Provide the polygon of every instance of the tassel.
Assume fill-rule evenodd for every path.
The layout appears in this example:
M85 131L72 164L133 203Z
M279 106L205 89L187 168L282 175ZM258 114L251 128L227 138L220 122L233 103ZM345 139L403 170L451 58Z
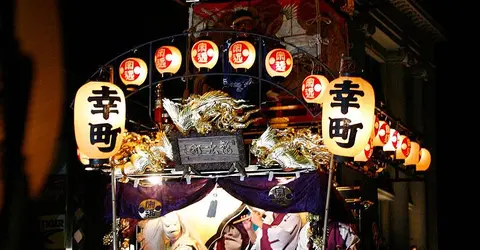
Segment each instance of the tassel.
M207 216L208 218L212 218L216 216L217 204L218 203L216 199L212 199L212 201L210 203L209 210L208 208Z

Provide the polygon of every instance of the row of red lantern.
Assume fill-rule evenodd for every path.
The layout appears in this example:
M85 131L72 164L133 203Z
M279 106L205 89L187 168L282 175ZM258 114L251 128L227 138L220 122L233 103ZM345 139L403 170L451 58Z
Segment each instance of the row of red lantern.
M413 142L406 136L393 129L384 121L379 121L374 114L375 108L375 100L373 88L368 82L359 77L352 77L342 76L330 82L323 75L308 75L302 83L302 94L305 101L309 103L323 104L322 117L322 134L325 144L329 151L336 155L349 157L353 157L355 161L367 161L372 155L374 147L382 146L384 151L393 151L395 159L404 160L404 165L416 165L417 171L425 171L429 167L431 158L428 150L420 147L419 143Z
M211 69L217 64L219 56L219 51L218 47L214 42L207 40L200 40L193 45L190 53L192 62L197 69ZM268 74L272 77L287 77L293 69L293 58L288 50L281 48L277 48L270 51L265 58L265 67ZM148 71L147 65L142 59L131 57L122 61L119 68L120 79L126 86L140 86L146 79ZM162 46L156 50L154 57L154 61L157 71L163 75L167 73L173 74L177 73L181 66L182 62L182 56L180 50L173 46ZM250 69L254 64L256 57L255 47L249 41L237 41L230 46L228 53L229 62L234 69Z

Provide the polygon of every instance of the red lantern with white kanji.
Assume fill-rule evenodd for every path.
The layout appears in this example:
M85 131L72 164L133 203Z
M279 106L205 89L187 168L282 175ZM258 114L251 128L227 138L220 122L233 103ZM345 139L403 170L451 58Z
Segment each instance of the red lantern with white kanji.
M372 136L375 106L375 97L373 87L365 80L360 77L352 77L342 76L332 81L329 85L327 95L323 104L322 117L322 135L325 145L330 152L335 155L349 157L354 157L363 151L366 145Z
M229 57L229 62L234 69L250 69L254 63L255 61L256 56L256 52L254 47L250 42L246 41L237 41L230 46L228 55Z
M200 70L200 69L204 68L211 69L215 66L217 62L219 57L219 53L218 46L213 42L209 40L201 40L196 42L193 46L191 50L191 56L192 62L196 68Z
M164 73L168 73L173 74L177 73L181 66L182 62L182 56L180 51L176 47L172 46L162 46L156 50L154 58L155 65L158 72L161 73L163 78Z
M395 159L399 160L403 160L407 158L410 154L411 150L411 143L410 139L406 136L404 135L400 135L399 138L399 143L395 151Z
M430 153L427 149L423 148L421 148L419 154L419 160L417 164L416 165L416 171L425 171L429 168L431 161L431 157Z
M405 158L404 165L416 165L418 162L420 158L419 159L420 145L416 142L411 142L411 149L409 155Z
M81 152L92 161L100 163L108 163L109 158L117 152L121 145L125 129L126 111L126 103L123 91L116 85L109 82L103 82L93 81L85 84L77 91L74 104L74 118L75 138L79 152Z
M388 152L394 152L397 148L399 144L400 139L400 135L398 131L394 129L390 129L390 133L389 138L387 142L383 147L383 151Z
M368 141L368 142L365 146L363 151L355 156L354 159L354 161L360 162L364 162L368 161L371 157L373 153L373 145L372 147L373 138L371 137Z
M302 85L302 95L304 99L307 103L313 103L320 104L324 101L329 83L328 79L325 76L321 75L309 75L303 80Z
M119 73L121 81L127 86L127 90L131 91L136 89L145 82L148 73L148 69L146 63L142 59L138 58L127 58L120 63L119 69Z
M390 127L387 122L380 120L379 122L377 118L377 122L375 126L378 126L378 131L376 134L376 135L373 140L373 145L374 147L379 146L383 146L389 141L390 135Z
M265 59L265 65L267 73L272 77L278 77L276 76L284 77L288 76L292 70L293 66L293 58L289 51L285 49L278 48L270 51L267 55Z

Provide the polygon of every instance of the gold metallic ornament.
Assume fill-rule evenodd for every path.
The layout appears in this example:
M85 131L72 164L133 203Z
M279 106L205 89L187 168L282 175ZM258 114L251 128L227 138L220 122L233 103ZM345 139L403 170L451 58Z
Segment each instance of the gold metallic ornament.
M252 114L258 112L259 108L242 113L243 109L250 108L254 105L246 105L244 100L237 100L229 96L228 94L221 91L216 90L204 93L206 94L201 95L191 94L188 99L181 103L177 103L165 98L163 100L163 106L179 131L184 134L188 134L193 127L197 133L206 134L215 129L228 132L235 132L236 130L245 128L261 118L249 119Z
M300 129L296 130L292 128L282 129L274 129L269 126L259 138L252 141L251 153L256 156L260 164L268 167L278 163L283 169L311 169L316 168L327 171L325 166L330 162L330 153L323 144L323 140L320 135L312 133L310 129Z
M117 167L121 169L123 175L142 174L147 171L155 172L159 172L163 171L164 167L168 165L169 160L173 160L173 153L172 146L164 131L157 131L156 133L149 135L142 135L132 132L126 132L119 151L114 155L112 156L110 160L112 167Z

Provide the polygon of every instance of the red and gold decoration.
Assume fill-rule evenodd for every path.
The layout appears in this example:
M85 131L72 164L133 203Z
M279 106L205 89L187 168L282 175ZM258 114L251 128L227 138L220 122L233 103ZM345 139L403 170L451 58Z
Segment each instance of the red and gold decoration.
M373 153L373 145L372 147L373 142L373 138L371 137L365 146L363 151L354 157L354 161L360 162L364 162L368 161L371 157Z
M228 55L229 57L229 62L234 69L245 69L247 70L251 68L255 61L256 56L256 52L254 47L250 42L246 41L237 41L230 46Z
M126 111L126 105L124 93L117 85L107 82L92 81L85 84L76 93L74 108L74 118L75 136L78 150L91 160L98 160L102 162L108 162L108 159L118 151L122 143L123 133L125 129Z
M145 82L148 73L148 69L146 64L141 58L135 58L131 57L133 58L128 58L122 61L119 67L119 73L121 81L127 86L127 90L133 91L139 86Z
M404 165L416 165L419 161L420 157L419 159L420 145L416 142L411 142L411 149L409 155L405 158Z
M354 157L363 151L365 147L372 135L374 119L375 103L375 97L373 88L368 82L359 77L349 77L343 76L334 80L329 84L327 96L324 102L322 114L322 137L327 148L335 155L349 157Z
M212 69L216 64L218 60L219 56L219 50L217 45L213 42L209 40L201 40L196 42L193 46L191 50L191 58L194 65L199 70L203 68Z
M398 144L399 143L395 151L395 159L400 160L404 160L409 156L411 149L411 143L410 139L406 136L404 135L400 135Z
M397 148L400 140L400 136L399 132L395 129L391 128L393 129L390 129L390 133L389 138L387 142L383 147L383 151L388 152L394 152Z
M272 77L278 77L276 76L284 77L288 76L292 70L293 66L293 58L289 51L281 48L277 48L270 51L267 55L265 59L265 65L267 73Z
M302 85L302 95L304 99L307 103L311 103L322 104L326 96L327 88L329 84L328 80L325 76L321 75L309 75L303 80Z
M182 56L180 51L176 47L172 46L162 46L156 50L154 58L155 66L158 72L162 74L163 78L164 73L168 73L173 74L177 73L181 66L182 62Z
M377 118L375 126L377 126L378 131L376 134L376 135L373 140L373 147L386 145L390 138L390 127L386 121L378 120L378 118Z
M430 153L427 149L423 148L421 148L419 152L419 160L417 164L416 165L416 171L425 171L429 168L431 161L431 157Z

